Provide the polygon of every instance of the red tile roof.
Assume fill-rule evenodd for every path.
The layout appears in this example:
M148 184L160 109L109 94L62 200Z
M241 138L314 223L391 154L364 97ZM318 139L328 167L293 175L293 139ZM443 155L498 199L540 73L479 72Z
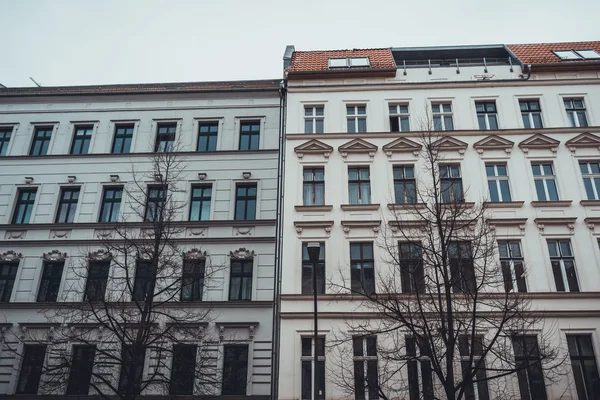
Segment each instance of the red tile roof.
M519 44L507 45L507 48L521 61L525 64L548 64L571 63L576 63L585 62L583 63L599 62L599 60L562 60L551 51L556 50L581 50L592 49L600 54L600 41L593 41L591 42L576 42L554 43L532 44Z
M0 88L0 97L21 96L68 95L129 94L200 92L237 91L264 91L279 90L280 80L276 80L225 81L203 82L167 83L131 84L107 85L67 86L28 87Z
M396 69L395 63L390 48L379 48L377 49L364 49L342 50L318 51L295 51L292 56L291 64L287 71L291 73L335 71L339 73L342 69L338 68L334 69L330 69L328 65L328 59L333 58L368 57L370 61L370 67L359 68L355 67L351 68L352 71L369 70L369 71L378 70L385 70ZM349 68L344 70L348 72Z

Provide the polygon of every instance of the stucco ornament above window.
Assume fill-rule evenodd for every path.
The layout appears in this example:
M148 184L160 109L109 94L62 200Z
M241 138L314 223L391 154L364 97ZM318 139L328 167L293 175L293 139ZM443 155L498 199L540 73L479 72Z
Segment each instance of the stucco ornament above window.
M64 253L59 251L60 250L52 250L51 252L47 253L43 253L42 259L46 262L63 262L65 261L67 257L67 253L65 251Z
M464 153L468 146L468 144L462 141L452 137L444 137L432 143L432 149L435 151L458 151L462 156Z
M600 137L599 137L588 132L585 132L565 142L565 144L569 149L570 151L575 152L577 148L595 148L600 150Z
M549 149L555 154L560 143L561 142L557 140L542 134L536 134L519 143L519 147L526 153L531 149Z
M313 139L294 148L298 158L302 158L306 154L319 154L328 159L330 155L333 150L333 147L326 144L316 139Z
M197 248L193 248L188 251L183 253L183 256L184 260L205 260L207 256L207 252L206 251L202 251Z
M364 140L357 138L338 147L338 150L344 158L350 153L358 154L363 153L369 154L370 157L373 158L378 149L378 146Z
M245 248L241 248L235 251L230 251L230 258L238 260L250 259L254 259L255 255L254 251L249 250Z
M485 138L480 140L472 145L478 152L478 153L482 154L484 150L503 150L507 153L510 153L515 143L498 135L490 135Z
M395 140L381 147L388 157L390 157L395 153L412 153L417 157L422 148L422 145L403 137Z
M0 261L5 262L19 262L22 257L22 253L16 253L16 252L12 250L8 250L7 252L0 254Z
M88 260L95 261L107 261L112 259L112 255L108 250L102 249L98 249L97 251L91 252L88 253Z

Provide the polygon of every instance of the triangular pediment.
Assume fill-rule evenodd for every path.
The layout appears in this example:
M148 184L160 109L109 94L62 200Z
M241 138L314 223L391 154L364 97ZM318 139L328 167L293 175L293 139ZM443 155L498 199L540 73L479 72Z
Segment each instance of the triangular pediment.
M558 147L561 142L557 140L542 134L536 134L519 143L519 147L524 148L531 149L529 148L536 149L550 149Z
M514 142L497 135L491 135L473 144L473 148L477 149L492 150L497 149L501 149L503 150L510 149L514 146Z
M432 143L432 149L439 151L464 150L468 147L468 144L462 141L457 139L450 136L446 136Z
M338 147L338 151L342 153L372 153L377 151L378 147L375 145L362 139L357 138Z
M570 148L596 148L600 147L600 137L599 137L588 132L585 132L565 142L565 145Z
M294 148L295 153L299 153L308 154L315 153L319 154L330 153L333 151L333 147L326 144L316 139L313 139L300 145Z
M401 137L383 146L382 149L387 153L397 153L416 152L421 151L422 145L403 137Z

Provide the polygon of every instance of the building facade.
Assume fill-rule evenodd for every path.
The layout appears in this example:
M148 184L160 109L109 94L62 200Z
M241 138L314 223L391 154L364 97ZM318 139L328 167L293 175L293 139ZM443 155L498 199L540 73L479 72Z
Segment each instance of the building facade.
M180 205L175 220L179 228L173 240L186 258L201 260L203 271L219 265L208 282L172 300L189 309L208 310L210 318L198 322L198 337L187 344L195 345L193 355L179 359L176 351L170 355L172 368L184 372L190 357L200 357L200 346L210 357L212 394L269 399L271 382L272 335L280 115L279 81L241 81L226 82L39 88L4 88L0 90L0 237L2 354L0 364L0 395L68 395L71 387L50 392L43 384L47 376L40 369L52 361L48 355L52 341L41 352L31 334L35 331L69 329L71 321L49 321L42 311L61 307L61 302L75 303L84 301L84 292L72 290L93 278L76 273L76 266L104 256L103 244L120 223L138 232L148 226L134 209L138 201L145 203L146 216L153 203L151 185L145 201L127 195L134 184L153 185L152 177L135 180L134 173L162 177L163 172L152 168L157 153L170 153L182 158L181 169L173 201ZM143 374L148 377L154 364L151 355L145 355ZM75 393L93 395L96 391L87 383ZM110 290L112 273L104 275L103 290ZM107 380L115 386L120 374L117 367ZM178 394L197 395L195 383ZM148 387L141 395L162 395L166 394ZM83 365L98 365L84 360Z
M442 138L442 149L447 176L460 186L465 202L485 202L500 247L512 242L515 251L508 254L499 249L507 265L526 264L527 272L517 271L505 284L506 289L526 294L533 310L545 310L544 321L532 335L550 335L557 348L577 340L587 343L585 379L576 354L571 348L567 372L555 382L540 385L531 375L506 380L502 398L480 392L477 398L591 399L598 395L598 372L600 309L600 254L597 224L600 220L600 198L596 186L600 153L600 42L537 45L512 45L317 51L297 51L289 45L284 58L287 87L282 259L280 329L279 399L313 399L312 369L317 368L319 398L378 398L354 377L355 385L340 386L340 363L334 361L336 342L351 335L349 322L379 317L366 314L360 298L350 295L356 279L381 293L376 276L390 266L389 255L381 246L382 239L401 240L397 229L390 222L405 203L413 202L407 188L428 184L423 176L427 166L417 143L420 133L433 128ZM406 385L399 385L390 397L410 400L429 398L417 373L410 375L408 365L397 372ZM363 351L362 345L342 366L351 378L357 361L366 374L362 362L373 362L377 370L377 352ZM326 343L314 345L312 266L317 265L318 335ZM311 241L320 244L320 262L312 264L307 246Z

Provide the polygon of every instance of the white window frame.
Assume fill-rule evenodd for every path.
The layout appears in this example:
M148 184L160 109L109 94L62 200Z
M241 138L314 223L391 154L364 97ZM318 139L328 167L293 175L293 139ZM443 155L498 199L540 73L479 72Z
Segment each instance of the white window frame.
M479 125L478 120L479 115L483 115L486 127L485 131L486 130L499 130L500 128L499 118L498 105L496 99L482 99L478 100L475 100L475 110L477 122L477 129L479 129ZM477 111L477 103L491 103L493 102L495 106L495 113L485 112L481 113ZM495 115L497 128L493 129L490 128L489 117L491 115Z
M468 361L470 360L470 356L471 352L473 354L473 358L471 366L472 367L474 368L482 357L483 356L476 356L473 349L472 350L473 343L469 341L468 355L464 356L460 356L462 362L463 361ZM474 400L479 400L479 395L478 390L479 390L477 382L469 382L472 386L474 398ZM468 334L470 340L470 333L469 335ZM489 388L488 391L489 393Z
M597 51L593 49L583 49L574 51L580 56L586 60L596 60L600 59L600 53ZM584 52L590 53L589 57L585 55Z
M522 116L527 113L527 117L529 121L530 127L532 127L528 129L542 129L544 128L543 117L542 109L540 99L536 98L519 98L518 100L519 106L519 110ZM521 108L521 102L528 102L531 101L538 101L539 111L532 111L530 110L526 111L522 111ZM539 113L540 115L540 121L542 121L542 126L540 127L535 127L535 125L533 117L533 113Z
M324 356L317 356L317 344L314 339L314 336L300 335L300 343L302 343L302 339L310 338L311 342L311 356L302 356L302 348L300 352L301 356L300 357L301 363L304 361L311 361L311 400L316 400L313 399L313 395L315 387L315 381L314 379L316 375L315 372L316 372L317 362L322 361L326 364L326 347L327 343L326 339L326 335L319 333L318 335L318 339L324 339ZM302 399L302 395L300 393L299 399ZM300 388L302 392L302 382Z
M553 50L553 53L562 60L581 60L585 57L583 57L575 51L573 50ZM563 55L559 54L562 53Z
M519 293L518 286L518 279L516 276L516 272L514 262L515 258L511 254L510 244L507 245L507 250L509 253L511 279L512 285L513 293ZM518 242L519 248L522 256L523 266L524 266L523 248L522 248L520 240L506 238L502 239L499 239L499 242L508 242L506 243L514 242ZM523 280L527 276L524 270ZM503 259L500 256L499 258L502 262ZM525 284L527 285L526 279ZM525 293L527 292L522 292Z
M596 187L595 180L596 179L600 178L600 173L596 174L592 173L591 170L590 165L591 163L595 163L597 162L589 161L580 161L579 164L584 163L588 172L589 173L584 175L582 172L582 181L587 178L590 179L593 192L594 192L594 199L589 199L592 200L600 200L600 188ZM585 189L585 184L584 182L584 187L585 195L587 198L587 192ZM581 172L581 167L580 170Z
M400 102L396 103L390 103L388 109L392 107L396 108L394 113L390 112L389 117L398 119L398 132L409 132L411 131L410 126L410 107L408 102ZM404 117L408 119L408 131L403 131L402 129L401 118ZM407 109L407 112L402 114L401 109L404 105ZM391 132L391 125L390 130Z
M571 113L573 116L573 122L575 123L575 127L582 127L577 114L578 111L583 111L585 115L587 124L586 128L590 126L590 123L585 100L583 97L563 97L563 106L567 115L567 118L569 122L569 126L571 120L569 116ZM574 101L579 99L583 105L583 109L574 109L568 110L564 104L565 101Z
M563 292L572 292L568 281L564 259L568 257L562 255L560 244L557 248L559 256L558 262L559 261L561 273L561 277L565 291ZM575 271L575 277L577 281L578 289L580 289L574 293L581 292L581 283L579 280L579 274L577 270L577 265L575 261L574 251L573 246L571 240L568 240L570 250L572 255L568 258L572 258ZM550 261L557 261L557 257L552 257L550 254L549 257ZM552 239L558 241L566 239Z
M353 103L349 104L345 104L346 108L346 129L348 129L348 122L350 119L354 119L355 128L355 132L347 132L350 133L365 133L368 131L367 122L367 116L368 112L366 103ZM360 118L365 120L365 132L358 131L359 122ZM358 114L358 107L365 107L365 114ZM349 113L348 108L352 107L352 113Z
M492 162L494 163L487 163L485 167L492 166L494 169L495 176L487 176L487 181L495 181L496 187L498 194L499 198L499 202L508 202L512 200L507 200L503 199L501 190L500 181L504 180L508 182L509 189L509 193L511 192L509 176L508 175L508 168L506 163ZM506 167L506 176L498 176L498 165ZM491 197L491 192L489 196Z
M325 108L324 104L311 104L307 105L304 105L304 134L321 134L325 133L324 120L325 112ZM317 119L323 121L323 132L320 133L316 132L316 123ZM311 132L306 132L305 129L307 120L311 120L311 128L312 126ZM323 108L323 115L319 116L317 115L316 110L318 108ZM306 115L306 110L311 109L311 115Z
M360 378L367 381L368 373L368 361L378 361L377 350L375 356L367 356L367 336L362 336L358 338L360 338L362 346L362 350L363 356L353 356L353 368L354 366L354 362L359 361L363 362L363 369L364 375ZM369 391L367 385L365 385L365 389L364 398L366 400L373 400L369 398ZM377 341L377 335L368 335L371 336L375 336ZM377 369L379 370L379 365L377 365ZM356 375L354 378L356 382ZM378 376L378 370L377 373Z
M556 176L552 162L547 163L541 162L536 162L531 165L540 165L540 175L536 175L532 172L534 179L534 189L537 197L537 189L535 185L535 181L540 180L543 182L544 191L546 196L546 200L540 200L538 197L538 201L552 201L549 194L547 180L552 179L555 183L557 194L557 198L560 199L560 195L557 182ZM552 169L552 175L546 175L543 166L545 164L549 164Z
M424 359L429 359L430 363L431 361L428 356L421 356L420 352L420 347L418 342L416 338L414 338L415 342L415 357L417 365L417 378L419 390L419 396L422 396L424 394L424 390L422 372L421 361L421 357ZM433 373L431 377L432 386L435 388L434 382L434 378Z
M444 118L449 116L452 120L453 128L454 131L454 122L453 111L447 112L442 110L444 105L449 105L452 111L452 102L450 101L447 102L443 101L436 101L431 103L432 109L432 118L440 117L440 119L442 131L447 131L445 124ZM438 106L440 111L437 112L433 110L433 106ZM435 122L434 124L434 130L435 128Z

